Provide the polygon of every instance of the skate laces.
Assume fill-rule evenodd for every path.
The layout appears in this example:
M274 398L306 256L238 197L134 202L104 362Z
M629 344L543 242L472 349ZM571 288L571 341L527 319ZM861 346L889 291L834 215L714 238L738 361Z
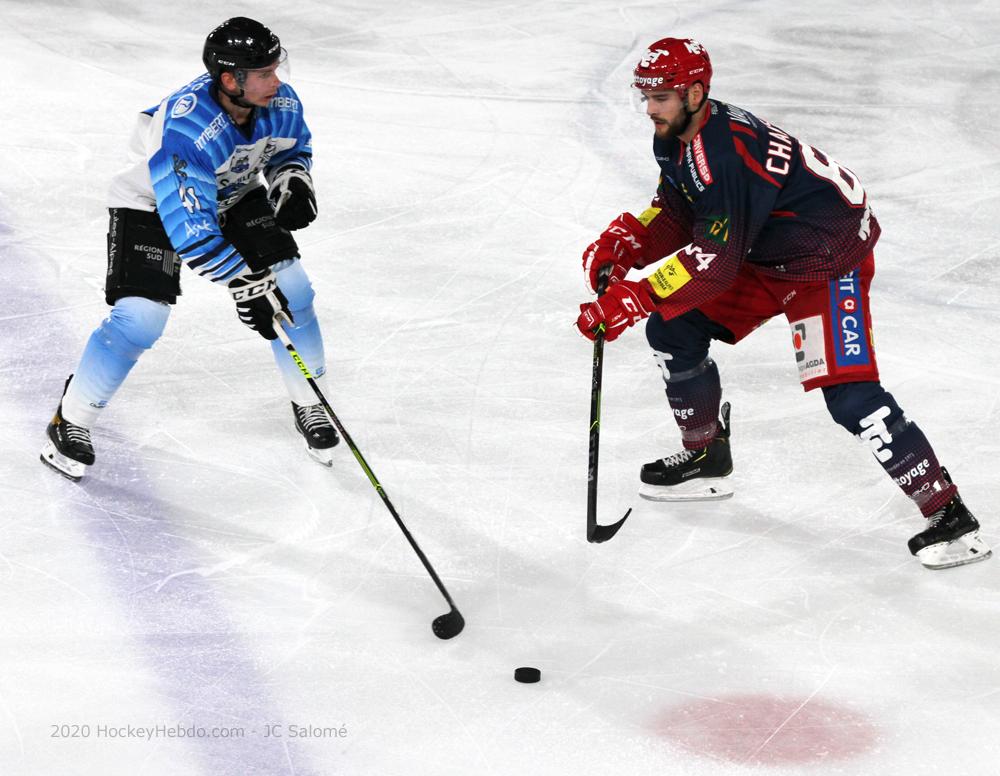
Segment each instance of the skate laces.
M92 448L92 444L89 432L85 427L79 426L63 419L65 426L65 433L66 437L69 442Z
M668 457L662 459L664 466L668 469L682 465L690 460L694 456L697 451L686 449L685 449Z
M325 428L330 426L330 422L326 413L321 404L306 406L296 406L296 412L302 426L308 431L312 431L318 428Z

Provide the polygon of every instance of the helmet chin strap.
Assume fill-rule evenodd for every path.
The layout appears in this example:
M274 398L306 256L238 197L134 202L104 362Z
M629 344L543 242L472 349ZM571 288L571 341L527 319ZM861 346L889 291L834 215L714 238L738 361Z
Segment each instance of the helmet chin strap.
M233 76L240 88L238 93L229 92L223 85L220 77L218 81L218 87L220 91L236 105L243 108L253 109L256 106L243 99L245 91L234 71Z
M677 134L680 135L684 134L689 128L693 118L704 105L704 100L697 110L691 110L688 99L689 91L685 91L684 100L683 104L685 115L683 123Z

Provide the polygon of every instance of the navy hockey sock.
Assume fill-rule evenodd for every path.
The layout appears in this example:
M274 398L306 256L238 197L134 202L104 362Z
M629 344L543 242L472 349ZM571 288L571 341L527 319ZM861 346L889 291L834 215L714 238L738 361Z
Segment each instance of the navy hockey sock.
M957 493L957 487L945 478L938 460L927 438L915 423L910 422L904 416L887 429L891 441L883 442L879 451L892 454L884 459L876 451L876 456L887 473L908 497L913 500L924 516L928 517L946 505Z
M860 382L835 385L822 388L828 408L834 420L864 441L868 442L876 459L897 485L918 507L924 516L929 516L946 505L957 493L957 488L944 476L939 462L928 440L916 424L908 420L892 396L877 382Z
M703 448L717 435L721 396L721 387L719 373L715 362L707 357L702 363L690 370L678 373L664 371L667 397L680 431L684 448L693 450Z

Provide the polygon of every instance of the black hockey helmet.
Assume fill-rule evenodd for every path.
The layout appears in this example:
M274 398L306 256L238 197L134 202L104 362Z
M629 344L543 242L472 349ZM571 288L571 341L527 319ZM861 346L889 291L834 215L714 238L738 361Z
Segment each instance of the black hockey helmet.
M243 81L240 71L267 67L282 58L282 49L278 37L260 22L244 17L233 17L224 22L213 30L207 37L203 52L203 62L211 77L217 81L223 72L233 72L239 83Z

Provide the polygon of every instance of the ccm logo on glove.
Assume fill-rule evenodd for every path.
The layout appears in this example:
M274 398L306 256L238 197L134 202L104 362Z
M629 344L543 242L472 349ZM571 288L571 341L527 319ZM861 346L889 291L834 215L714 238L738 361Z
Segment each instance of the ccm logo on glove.
M584 252L582 261L588 289L596 294L598 286L598 274L603 267L610 266L609 286L620 282L637 263L644 258L644 243L647 237L648 231L645 225L629 213L621 213Z
M637 282L623 280L613 286L595 302L580 305L581 313L576 323L577 327L584 336L591 340L595 339L602 323L605 328L605 340L609 342L617 338L624 330L647 317L655 310L649 281L645 279Z
M235 278L229 283L228 287L236 306L239 319L252 330L256 331L267 340L277 339L274 330L274 316L281 311L292 321L286 297L278 286L274 273L268 269Z

